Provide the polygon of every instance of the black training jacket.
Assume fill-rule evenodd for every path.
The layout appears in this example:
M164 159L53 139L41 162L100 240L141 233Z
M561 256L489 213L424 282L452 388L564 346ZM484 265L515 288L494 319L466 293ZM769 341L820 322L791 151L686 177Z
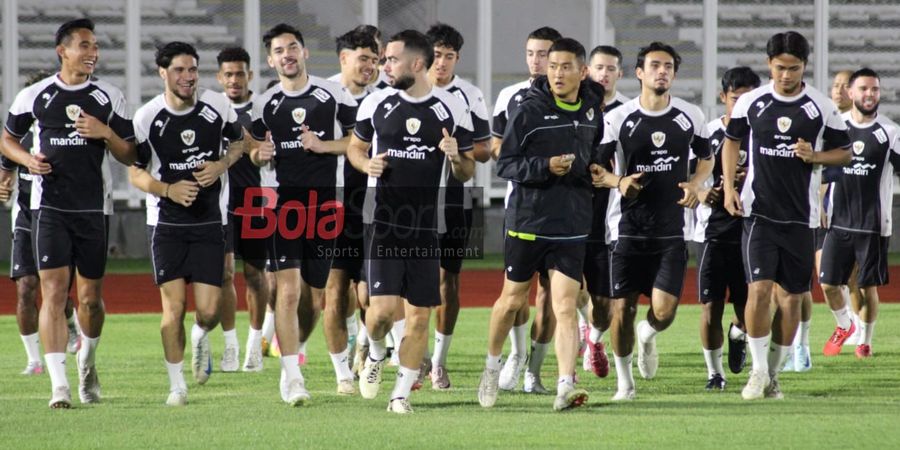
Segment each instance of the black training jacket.
M579 90L581 106L578 111L570 112L558 107L551 92L547 77L542 76L535 79L521 104L509 119L504 134L497 166L499 176L510 181L512 186L506 209L505 226L508 231L531 234L546 238L568 238L585 237L590 233L592 216L590 164L599 161L598 146L603 135L602 101L604 94L603 86L589 80L583 81ZM577 155L571 170L564 176L555 176L549 170L550 157L572 153Z

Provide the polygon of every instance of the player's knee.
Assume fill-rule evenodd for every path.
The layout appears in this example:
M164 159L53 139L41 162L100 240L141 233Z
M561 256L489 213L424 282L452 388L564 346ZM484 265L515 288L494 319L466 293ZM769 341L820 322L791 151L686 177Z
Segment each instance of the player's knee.
M29 276L20 277L16 281L17 296L20 302L29 303L33 304L35 301L39 282L37 277L29 275Z
M825 295L830 296L837 296L842 295L841 292L841 288L842 287L829 284L821 284L822 288Z

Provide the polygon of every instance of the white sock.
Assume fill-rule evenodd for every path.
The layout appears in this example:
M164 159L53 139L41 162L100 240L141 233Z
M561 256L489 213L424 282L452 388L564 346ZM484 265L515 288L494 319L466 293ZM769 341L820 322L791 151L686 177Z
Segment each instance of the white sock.
M27 357L29 363L41 361L40 356L40 352L39 333L34 333L30 335L21 335L21 339L24 345Z
M92 367L95 363L95 359L96 349L99 343L100 337L92 338L82 335L81 347L76 356L83 367Z
M432 357L432 365L436 367L439 366L446 366L446 359L450 346L452 338L452 335L445 335L435 331L434 353Z
M236 329L231 329L233 330L224 331L223 334L225 344L225 348L239 348L239 342L237 336Z
M589 319L589 303L584 304L586 305L576 309L579 315L579 324L586 323Z
M348 336L357 336L359 331L359 325L355 315L351 315L345 319Z
M183 361L175 363L170 363L166 360L166 365L170 382L170 392L173 391L180 390L187 391L186 383L183 374Z
M811 320L799 322L798 333L798 339L795 339L799 345L805 346L809 346L809 332L810 328Z
M592 325L590 327L590 333L589 338L592 343L596 344L601 342L604 332Z
M790 346L785 346L772 342L770 345L768 356L768 373L770 377L775 377L780 371L785 361L785 357L790 350Z
M330 353L331 358L337 381L348 380L353 380L354 376L350 369L348 361L349 361L349 346L339 353Z
M299 353L305 355L308 353L306 351L307 347L307 342L304 341L299 343Z
M845 330L849 329L851 324L850 313L849 308L845 305L844 307L838 310L831 310L834 316L838 327L839 327Z
M361 323L358 329L357 341L357 345L369 345L369 338L366 326Z
M296 379L303 379L298 362L298 354L293 354L291 355L282 355L281 360L282 370L285 372L286 378L289 382Z
M488 354L486 358L485 364L487 369L494 370L501 370L501 356L497 355L496 356Z
M646 344L650 342L659 332L651 326L649 322L645 321L642 321L637 328L637 338L642 342Z
M399 356L399 351L402 340L404 336L405 328L405 318L397 321L396 320L393 324L391 332L393 336L394 342L394 349L392 354L397 353Z
M751 337L748 334L748 345L752 360L752 370L767 373L769 369L767 361L768 355L768 346L770 338L770 335L757 338Z
M705 359L708 371L708 376L711 377L715 374L718 374L724 376L724 370L722 365L723 349L724 348L720 347L716 349L703 349L704 359Z
M45 363L45 367L50 375L52 388L54 390L58 387L68 387L69 385L66 375L66 353L47 353L44 355Z
M198 345L199 341L207 335L207 331L200 327L198 324L194 323L191 329L191 339L192 347Z
M862 344L869 345L871 346L873 336L876 322L874 321L868 323L860 321L861 326L862 330L861 331L863 338Z
M401 366L400 365L398 372L394 388L391 394L391 399L404 398L408 398L410 394L413 385L418 378L419 372L419 368L411 369Z
M567 376L562 376L558 377L558 384L568 384L574 386L574 378L571 374Z
M615 366L617 377L617 391L622 392L634 389L635 385L632 370L633 355L631 354L622 357L614 355Z
M540 373L540 370L550 346L550 343L539 343L535 341L532 341L531 352L528 362L528 368L529 372L536 374Z
M526 335L528 328L527 323L513 327L510 332L511 346L510 356L515 355L520 358L527 355L527 351L526 344L527 344Z
M254 329L251 325L248 331L247 344L248 355L250 349L260 349L262 336L262 331Z
M742 340L746 339L747 335L743 330L736 326L731 326L729 332L729 338L733 340Z
M370 345L369 350L369 358L375 361L379 361L383 360L386 356L387 349L386 348L386 343L384 338L377 340L370 338L369 341Z
M262 326L262 337L265 338L268 343L272 343L275 332L275 316L274 312L270 312L266 311L264 318L264 322Z

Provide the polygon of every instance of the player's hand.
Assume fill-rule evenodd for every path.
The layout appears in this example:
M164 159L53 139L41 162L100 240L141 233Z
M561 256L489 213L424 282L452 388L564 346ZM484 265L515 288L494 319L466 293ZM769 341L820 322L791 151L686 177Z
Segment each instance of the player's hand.
M607 173L607 171L601 166L595 163L589 166L589 169L592 181L593 186L599 188L603 187L603 181Z
M742 189L745 180L747 175L747 169L743 167L738 167L735 174L735 189L740 190Z
M741 200L736 190L733 186L723 186L722 189L724 193L724 205L727 211L733 216L742 217L743 213Z
M11 197L13 191L12 182L15 175L15 171L9 171L0 169L0 203L4 203L8 201Z
M44 175L48 174L52 172L52 168L50 164L45 162L46 156L42 153L39 152L32 155L28 162L27 167L30 173L38 175Z
M705 204L711 206L721 202L722 198L722 190L721 186L717 186L712 188L700 190L697 194L697 199L700 204Z
M562 176L567 174L571 169L576 156L572 153L568 153L550 158L549 169L552 174L556 176Z
M617 189L624 198L629 199L636 198L643 186L638 181L642 176L644 172L638 172L633 174L621 177L617 184Z
M76 131L84 138L95 139L101 139L108 140L112 132L109 127L98 119L88 114L82 110L75 122Z
M695 208L699 203L698 195L700 190L694 183L688 182L681 182L677 184L684 192L682 199L677 202L677 204L686 208L691 209Z
M381 176L384 172L388 165L387 157L387 153L379 153L369 160L367 170L368 175L376 178Z
M257 158L259 161L266 162L270 161L274 158L275 154L275 145L272 138L271 132L267 130L264 141L260 144L257 150Z
M194 178L199 182L200 186L205 187L212 185L227 169L227 167L224 161L218 160L220 161L205 161L199 166L199 170L193 172Z
M795 145L794 143L794 151L795 155L806 163L812 164L815 163L815 153L810 143L801 138L800 137Z
M303 124L301 128L301 141L304 149L311 152L316 153L324 153L325 149L323 147L322 142L319 138L317 134L309 129L307 125Z
M189 207L196 199L199 193L200 185L196 182L186 180L182 180L175 183L169 184L167 191L167 197L174 202L185 207Z
M460 162L460 157L458 149L458 144L456 138L452 137L446 128L442 128L443 137L439 143L438 147L447 157L451 162L456 163Z

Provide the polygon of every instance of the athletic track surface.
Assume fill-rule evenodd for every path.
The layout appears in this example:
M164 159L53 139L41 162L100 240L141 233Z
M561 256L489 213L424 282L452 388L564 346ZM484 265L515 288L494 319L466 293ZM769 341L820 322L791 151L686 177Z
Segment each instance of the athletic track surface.
M161 311L159 292L149 274L112 274L105 277L103 288L105 303L108 313L152 313ZM463 307L490 307L500 294L504 274L499 270L464 270L461 274L461 302ZM15 314L15 287L10 279L3 277L0 282L0 314ZM900 302L900 266L890 267L890 278L894 283L879 289L881 302ZM690 267L687 274L682 301L684 305L696 304L697 294L696 271ZM242 274L235 275L235 281L238 294L238 307L241 311L246 309L244 298L244 283ZM814 300L822 303L823 299L818 284L814 283Z

